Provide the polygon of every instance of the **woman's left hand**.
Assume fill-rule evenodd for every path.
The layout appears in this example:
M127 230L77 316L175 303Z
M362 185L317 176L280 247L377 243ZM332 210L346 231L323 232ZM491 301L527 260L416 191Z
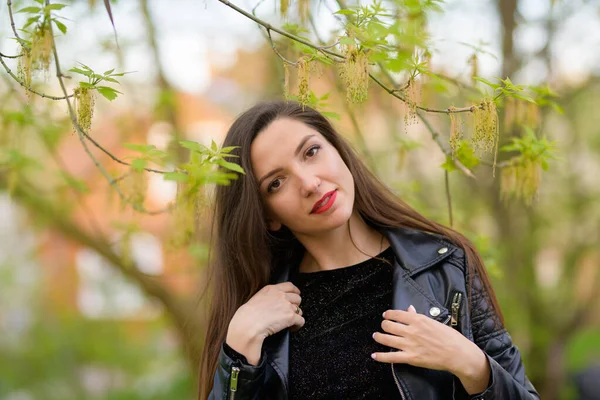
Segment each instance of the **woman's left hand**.
M486 382L484 389L489 379L490 370L487 358L482 350L456 330L424 315L417 313L412 305L407 311L399 310L388 310L383 315L382 328L385 333L377 332L373 334L374 340L386 346L400 350L392 352L381 352L373 353L372 357L377 361L387 363L403 363L429 369L449 371L459 378L467 390L470 381L481 382Z

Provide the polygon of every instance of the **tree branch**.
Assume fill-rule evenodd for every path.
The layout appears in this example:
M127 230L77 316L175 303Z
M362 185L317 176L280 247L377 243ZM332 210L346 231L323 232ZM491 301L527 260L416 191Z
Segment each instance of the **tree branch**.
M85 137L93 143L97 143L84 132L78 123L71 103L67 95L67 91L64 82L59 60L56 44L52 30L52 26L50 24L50 29L52 41L52 48L56 70L56 75L62 90L65 96L65 100L67 104L68 111L77 133L78 133L78 137L85 151L101 173L115 190L121 199L125 202L129 204L137 211L151 215L157 215L168 211L172 209L174 205L170 203L167 207L160 209L151 211L142 206L132 202L125 196L117 185L113 182L113 178L108 173L101 164L91 152L86 144ZM128 165L130 164L120 160L113 156L106 149L104 152L110 155L115 160L123 164ZM50 4L50 0L45 0L46 4ZM102 149L104 149L98 145L96 146ZM162 170L160 173L164 173Z
M24 88L28 91L37 95L43 98L54 100L64 100L66 97L62 96L62 97L53 96L42 93L35 90L28 86L17 77L11 70L2 58L6 56L0 56L0 62L7 72L11 78L21 85ZM9 58L18 58L19 56L15 57L6 57ZM67 97L73 97L73 95L68 95Z
M268 30L271 30L278 33L283 36L329 55L336 57L342 60L346 60L346 57L338 53L332 51L327 48L332 46L317 46L310 42L277 28L270 24L236 6L227 0L217 0L220 2L259 24ZM471 112L475 106L461 108L445 109L435 109L416 105L417 108L427 112L436 113L443 113L447 114L467 112ZM379 85L390 94L408 104L408 102L405 98L397 93L398 89L388 88L371 73L369 73L370 78L374 80Z
M21 46L22 47L28 51L30 51L29 47L23 39L21 39L17 32L13 16L12 7L12 2L11 0L7 0L7 3L8 9L11 25L11 27L15 36L15 37Z

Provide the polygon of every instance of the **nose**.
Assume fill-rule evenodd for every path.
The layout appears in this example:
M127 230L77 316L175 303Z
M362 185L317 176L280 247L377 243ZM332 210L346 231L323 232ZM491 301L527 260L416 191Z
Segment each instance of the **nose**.
M321 181L318 177L312 174L299 174L298 178L300 182L300 188L302 196L308 197L319 189Z

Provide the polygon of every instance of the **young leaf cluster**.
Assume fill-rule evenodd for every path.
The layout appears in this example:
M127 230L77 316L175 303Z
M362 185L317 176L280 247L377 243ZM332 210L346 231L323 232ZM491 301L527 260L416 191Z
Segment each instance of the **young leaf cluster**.
M230 153L238 147L236 146L219 148L213 140L210 147L208 147L193 141L183 140L179 142L181 146L190 150L190 154L189 161L179 166L181 171L165 173L164 179L188 184L188 190L195 193L201 185L214 184L228 185L233 180L237 179L239 174L246 174L241 166L233 162L227 161L227 158L237 158L238 156Z
M96 90L98 93L110 101L114 100L121 92L109 86L100 85L100 83L105 82L115 83L119 84L119 81L114 77L121 77L130 72L125 72L115 73L113 69L108 70L101 74L96 73L88 66L80 62L79 64L81 68L73 67L68 71L71 72L82 75L88 78L87 82L83 81L79 82L79 87L92 90Z

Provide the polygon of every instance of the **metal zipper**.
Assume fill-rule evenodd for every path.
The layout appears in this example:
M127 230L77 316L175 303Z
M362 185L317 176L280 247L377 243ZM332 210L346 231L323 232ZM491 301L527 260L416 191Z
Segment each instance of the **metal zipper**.
M406 400L405 394L404 393L402 389L399 381L396 375L394 368L394 363L391 363L392 374L396 385L400 394L402 400Z
M459 317L459 311L462 297L462 293L458 292L456 292L453 298L453 300L451 306L451 321L450 325L454 327L458 325Z
M237 391L238 382L238 378L240 370L240 369L241 368L233 366L232 369L230 380L230 391L229 400L233 400L235 399L235 395Z

